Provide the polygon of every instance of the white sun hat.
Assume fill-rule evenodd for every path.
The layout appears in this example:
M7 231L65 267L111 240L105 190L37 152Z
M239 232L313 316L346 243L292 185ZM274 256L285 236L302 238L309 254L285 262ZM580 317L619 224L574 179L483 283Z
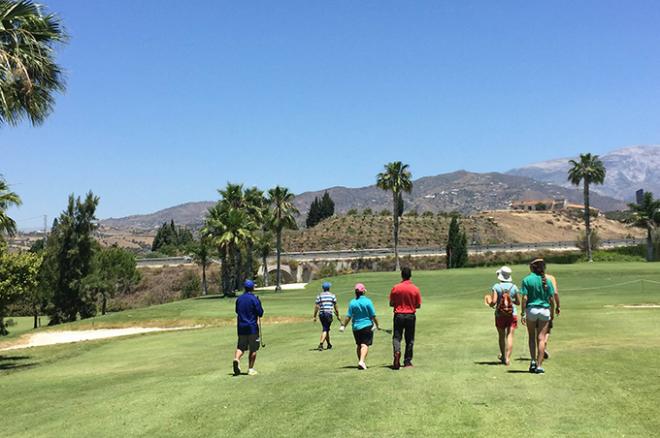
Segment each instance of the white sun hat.
M510 267L506 266L503 266L498 270L496 272L498 280L502 281L503 282L512 282L512 271Z

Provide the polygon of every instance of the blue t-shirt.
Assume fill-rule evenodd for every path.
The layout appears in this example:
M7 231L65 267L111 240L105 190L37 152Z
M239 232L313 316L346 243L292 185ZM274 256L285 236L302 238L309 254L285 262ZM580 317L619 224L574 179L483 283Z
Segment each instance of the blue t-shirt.
M363 295L350 301L347 316L352 317L352 328L354 332L372 326L372 320L370 319L376 316L375 309L371 300Z
M518 293L518 288L512 283L503 282L505 283L497 283L492 287L492 291L496 292L498 297L497 302L498 304L501 297L504 292L508 291L512 301L513 307L513 316L517 315L517 308L514 302L515 298ZM498 316L497 308L497 303L495 308L495 315Z
M235 309L237 316L237 331L239 335L243 335L258 334L258 317L262 317L264 312L260 300L252 292L245 292L236 299Z

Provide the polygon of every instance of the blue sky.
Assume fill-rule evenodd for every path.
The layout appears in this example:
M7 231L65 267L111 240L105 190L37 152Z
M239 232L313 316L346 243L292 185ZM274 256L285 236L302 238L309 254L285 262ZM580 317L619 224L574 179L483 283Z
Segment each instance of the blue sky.
M574 155L580 152L604 153L626 145L660 143L660 3L653 1L527 1L333 2L289 1L273 2L44 0L50 10L60 14L72 38L57 58L67 72L68 88L44 126L0 127L1 172L23 199L24 206L10 212L22 228L39 227L44 213L51 219L65 207L67 194L91 191L100 196L99 218L150 212L188 201L217 199L216 189L229 181L266 188L282 183L297 193L336 185L355 186L371 185L384 163L398 159L410 164L414 178L463 169L475 171L502 171L536 161Z

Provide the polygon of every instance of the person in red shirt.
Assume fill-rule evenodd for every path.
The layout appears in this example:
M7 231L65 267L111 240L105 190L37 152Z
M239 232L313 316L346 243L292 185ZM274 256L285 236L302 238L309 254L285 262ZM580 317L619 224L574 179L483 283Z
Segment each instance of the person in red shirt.
M393 333L393 344L394 356L392 368L397 371L400 367L401 349L401 340L404 336L406 345L404 359L404 367L412 367L413 350L416 318L416 310L421 307L421 297L419 288L411 282L411 269L405 266L401 271L402 282L397 284L392 288L389 299L390 305L394 310Z

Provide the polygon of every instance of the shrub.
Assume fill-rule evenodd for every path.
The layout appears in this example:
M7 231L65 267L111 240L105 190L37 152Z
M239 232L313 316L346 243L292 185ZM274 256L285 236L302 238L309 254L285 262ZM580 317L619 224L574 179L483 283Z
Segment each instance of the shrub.
M586 251L588 245L585 231L579 231L577 238L576 245L581 251ZM596 250L600 247L601 241L600 237L596 229L592 229L591 234L591 247L592 251Z
M334 262L326 262L319 270L319 276L322 277L332 277L337 275L336 263Z
M363 210L362 214L366 216L373 215L373 212L371 208L365 208L367 209Z
M352 208L348 210L347 213L348 216L354 216L358 215L358 210L354 208Z
M179 285L181 292L181 298L185 299L194 297L200 295L201 289L201 285L199 277L196 272L190 271L186 271L181 280Z

